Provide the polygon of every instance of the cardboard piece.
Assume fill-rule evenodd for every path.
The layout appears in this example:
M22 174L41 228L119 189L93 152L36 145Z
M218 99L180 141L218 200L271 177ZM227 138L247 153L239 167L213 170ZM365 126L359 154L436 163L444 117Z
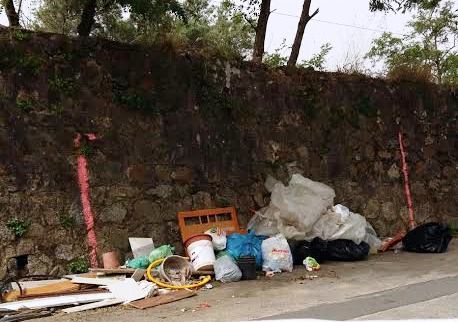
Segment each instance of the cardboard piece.
M152 238L139 238L131 237L130 236L129 241L134 258L138 258L144 256L148 256L155 247L154 248L154 243Z
M195 292L184 290L179 291L171 292L167 294L158 296L152 298L148 298L136 301L129 303L129 305L139 309L145 309L165 304L177 301L197 295L197 293Z
M36 287L23 289L22 295L35 295L55 293L59 293L67 291L72 291L79 290L80 286L75 284L70 281L63 280L61 281L57 281L54 283ZM8 302L16 301L20 295L20 291L13 290L3 295L3 301Z

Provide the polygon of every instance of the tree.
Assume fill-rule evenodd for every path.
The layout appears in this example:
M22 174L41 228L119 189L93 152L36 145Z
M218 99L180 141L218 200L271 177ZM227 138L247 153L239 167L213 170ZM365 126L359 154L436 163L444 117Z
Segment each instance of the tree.
M457 11L453 9L453 2L447 1L441 7L425 8L419 8L412 21L408 22L409 33L401 37L396 37L389 33L385 33L379 38L373 41L373 45L366 57L371 58L374 62L381 61L385 63L388 74L392 74L399 70L406 71L429 72L436 83L445 83L458 84L458 53L457 49L458 31L458 16Z
M253 48L253 56L252 60L259 63L261 62L264 54L265 43L266 33L268 22L269 17L271 12L270 10L271 0L262 0L261 2L259 14L257 22L255 29L256 31L255 40ZM250 4L257 1L250 0Z
M56 23L52 21L53 17L52 13L59 12L61 13L60 17L61 23L57 25L65 26L64 30L68 30L70 21L72 26L72 33L76 33L81 36L89 36L97 26L100 27L104 21L110 21L113 25L114 21L112 18L117 17L121 24L126 21L123 18L123 11L132 17L132 22L139 22L143 20L156 21L160 22L164 16L171 14L183 20L187 20L182 6L178 0L63 0L59 1L55 0L43 0L35 15L39 21L35 24L40 30L43 25L55 27ZM74 15L78 15L79 19L77 26L74 26Z
M7 18L10 26L13 27L20 27L20 21L18 12L16 10L13 0L1 0L1 5L4 7Z
M438 6L441 0L370 0L369 6L371 11L398 11L403 10L401 11L405 12L412 9L417 7L421 7L424 9L430 9Z
M320 51L314 55L309 59L304 60L298 64L298 67L305 68L312 68L316 70L323 71L325 68L325 64L326 58L329 53L332 49L332 47L329 43L325 43L320 47ZM263 61L266 65L272 68L276 68L281 67L286 65L288 60L282 53L287 47L285 43L287 42L285 38L279 48L275 49L274 53L266 54Z
M80 22L77 28L78 35L81 36L89 36L95 21L96 10L97 6L97 1L95 0L85 0L83 3L82 15L81 16Z
M299 67L308 68L313 68L316 70L322 71L324 70L324 66L326 59L327 56L332 49L332 47L330 43L324 43L320 48L320 52L317 53L313 55L310 59L302 61L299 65Z
M305 28L308 23L314 16L318 14L319 9L317 9L310 15L311 0L304 0L303 7L298 26L295 38L287 65L289 67L296 65L300 50Z

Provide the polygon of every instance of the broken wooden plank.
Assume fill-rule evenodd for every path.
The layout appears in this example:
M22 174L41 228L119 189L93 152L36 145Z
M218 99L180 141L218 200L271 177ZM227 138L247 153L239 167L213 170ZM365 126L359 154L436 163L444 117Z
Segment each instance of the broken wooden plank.
M49 280L41 280L23 281L19 281L19 283L22 289L26 289L39 287L56 283L63 281L62 279L51 279ZM12 290L20 291L19 290L18 284L15 282L10 284L12 285L11 286Z
M45 293L37 295L26 295L20 296L19 295L18 300L31 299L35 298L52 297L63 295L85 294L101 293L105 293L109 292L108 290L99 288L93 288L91 289L84 289L72 291L67 291L56 293Z
M116 305L123 303L123 300L117 299L107 299L105 300L100 301L93 303L87 304L69 308L63 309L62 311L66 313L71 313L80 312L93 309Z
M52 315L52 311L44 310L26 310L28 311L20 312L15 312L16 314L3 317L0 321L3 322L16 322L28 320L32 319L36 319Z
M26 300L19 301L8 303L4 303L0 304L0 309L4 309L17 310L24 308L34 309L55 307L89 303L107 299L114 299L113 294L109 293L96 293L92 294L86 294L68 295L51 297Z
M139 309L145 309L165 304L170 303L177 301L197 295L197 293L195 292L183 290L184 291L179 291L173 292L163 295L136 301L130 303L128 304L132 306Z
M120 268L112 269L96 268L92 268L91 267L90 272L94 273L99 274L99 273L107 275L122 274L133 274L136 270L137 269L127 268Z
M72 281L63 280L55 283L50 284L42 286L31 288L23 289L22 295L35 295L55 293L60 293L66 291L79 290L80 286L71 282ZM20 291L10 291L3 295L3 301L8 302L16 301L21 294Z
M138 268L140 269L136 269L134 273L132 274L131 278L136 281L138 282L138 281L142 280L146 272L146 269L144 269Z

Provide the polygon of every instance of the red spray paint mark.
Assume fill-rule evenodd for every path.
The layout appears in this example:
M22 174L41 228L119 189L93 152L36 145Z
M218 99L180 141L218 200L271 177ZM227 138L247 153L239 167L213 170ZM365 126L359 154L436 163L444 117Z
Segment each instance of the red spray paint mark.
M414 215L413 204L410 190L408 166L407 167L405 148L403 140L403 136L401 132L400 131L398 135L402 164L402 170L404 177L404 190L407 202L408 209L409 213L409 225L410 229L414 229L416 225L414 219Z
M80 194L83 212L85 220L87 231L87 237L90 250L90 257L91 267L96 268L98 267L97 258L97 241L95 232L94 221L94 215L92 211L91 206L89 188L89 179L87 165L87 160L85 156L80 153L77 158L77 165L78 181L80 189ZM78 133L74 141L75 148L80 148L82 135ZM85 134L88 140L95 140L96 136L93 134Z

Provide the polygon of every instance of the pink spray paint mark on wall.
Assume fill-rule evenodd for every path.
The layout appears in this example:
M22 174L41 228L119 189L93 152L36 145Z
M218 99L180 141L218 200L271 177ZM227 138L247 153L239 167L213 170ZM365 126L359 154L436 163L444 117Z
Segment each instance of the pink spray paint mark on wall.
M80 191L81 202L86 226L87 230L87 235L88 243L90 250L90 257L91 267L96 268L98 267L97 256L97 242L94 223L94 215L92 211L90 199L89 184L88 165L86 157L79 152L77 159L77 168L78 180ZM80 148L81 144L82 135L78 133L74 141L74 145L78 150ZM93 134L85 134L86 138L91 141L96 139L96 136Z
M400 148L401 157L402 165L402 170L404 177L404 190L406 198L408 208L409 216L409 225L410 229L415 229L416 225L414 218L413 202L412 199L409 182L409 175L407 163L406 159L405 144L404 144L402 132L401 131L398 133L398 137Z

